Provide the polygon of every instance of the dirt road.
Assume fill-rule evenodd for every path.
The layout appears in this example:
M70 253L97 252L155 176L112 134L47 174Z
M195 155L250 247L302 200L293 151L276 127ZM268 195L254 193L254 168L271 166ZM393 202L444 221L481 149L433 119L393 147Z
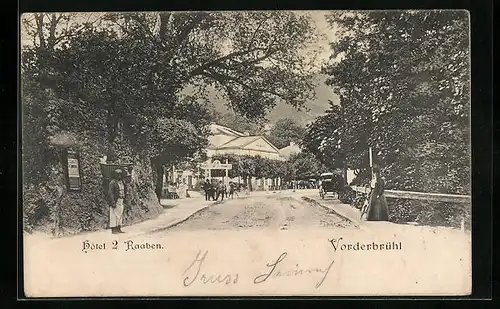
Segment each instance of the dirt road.
M169 229L170 231L193 230L223 230L232 229L265 228L278 230L309 228L352 228L352 224L348 221L332 212L325 209L309 203L301 199L299 195L295 196L270 195L247 198L243 197L216 202L214 205L196 214L190 219L183 223Z

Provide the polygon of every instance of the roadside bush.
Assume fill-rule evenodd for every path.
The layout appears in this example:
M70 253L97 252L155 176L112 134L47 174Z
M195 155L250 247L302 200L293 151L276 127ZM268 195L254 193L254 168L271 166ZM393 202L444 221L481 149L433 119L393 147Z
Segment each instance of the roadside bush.
M387 199L389 211L389 220L396 223L417 222L417 217L418 213L414 207L414 203L409 200L403 200Z
M363 205L366 198L364 195L358 195L358 197L355 197L350 205L356 208L361 210Z
M342 203L347 204L352 204L356 198L356 193L353 189L348 186L346 186L345 190L341 192L339 198Z
M50 220L50 210L46 202L47 198L43 196L41 190L38 189L41 187L36 187L32 185L24 186L23 193L23 222L24 230L28 232L32 232L37 226L40 222Z
M388 203L390 216L390 221L396 223L415 222L421 225L444 226L459 228L461 225L462 216L464 219L466 228L470 228L470 213L469 208L463 205L451 203L432 202L413 200L404 200L388 199Z

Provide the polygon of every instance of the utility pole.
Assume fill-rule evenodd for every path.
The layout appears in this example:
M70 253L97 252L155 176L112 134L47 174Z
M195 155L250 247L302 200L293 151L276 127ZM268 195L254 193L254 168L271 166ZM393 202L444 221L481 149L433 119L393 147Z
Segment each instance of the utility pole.
M228 174L229 169L226 166L225 171L225 179L224 183L226 186L226 188L229 184L229 174L228 176L229 172ZM225 164L229 164L228 161L228 159L226 159L225 162Z
M369 164L370 168L373 168L373 159L372 152L372 148L370 145L369 150Z
M347 125L345 109L345 98L346 97L342 96L340 102L341 115L342 119L343 126L342 130L341 145L340 143L343 162L342 161L343 169L343 176L345 184L349 184L347 182L347 155L346 148Z

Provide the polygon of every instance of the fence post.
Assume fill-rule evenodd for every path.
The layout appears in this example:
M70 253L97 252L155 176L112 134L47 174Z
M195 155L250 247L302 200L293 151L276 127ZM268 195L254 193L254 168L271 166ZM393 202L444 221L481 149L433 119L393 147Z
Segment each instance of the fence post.
M463 215L462 214L461 221L461 231L465 233L465 220Z

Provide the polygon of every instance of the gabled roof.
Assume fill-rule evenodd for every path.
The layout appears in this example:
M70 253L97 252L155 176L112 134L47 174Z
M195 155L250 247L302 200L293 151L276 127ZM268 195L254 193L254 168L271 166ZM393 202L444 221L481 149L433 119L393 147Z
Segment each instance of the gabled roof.
M238 139L238 137L225 135L211 135L213 136L209 136L209 144L208 148L211 149L215 149L235 139Z
M224 135L238 137L243 137L246 135L245 134L227 127L216 124L211 124L210 126L210 130L212 135Z
M258 140L263 140L267 144L275 151L279 154L279 149L274 146L271 142L261 135L254 136L250 136L227 127L223 126L214 123L210 125L211 136L209 136L209 149L220 149L239 148L243 148L248 145Z
M246 136L242 137L239 137L232 140L226 143L221 145L219 148L223 149L226 148L241 148L259 139L261 137L257 136Z
M218 147L219 149L238 148L243 148L248 145L258 140L262 140L264 141L272 148L277 152L279 152L279 150L270 142L263 136L246 136L244 137L239 137L232 140Z
M275 151L279 153L279 149L273 144L264 136L260 136L263 140L271 146Z

